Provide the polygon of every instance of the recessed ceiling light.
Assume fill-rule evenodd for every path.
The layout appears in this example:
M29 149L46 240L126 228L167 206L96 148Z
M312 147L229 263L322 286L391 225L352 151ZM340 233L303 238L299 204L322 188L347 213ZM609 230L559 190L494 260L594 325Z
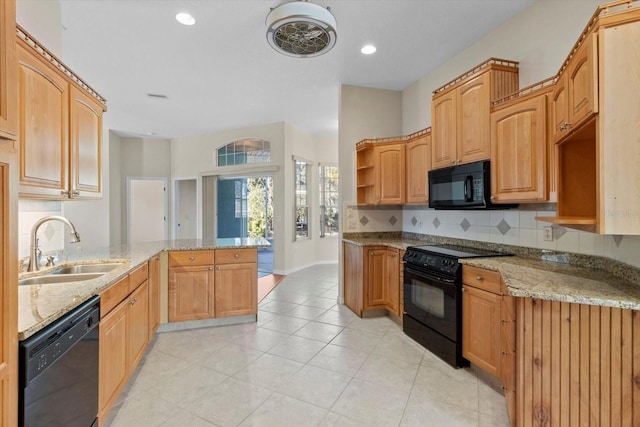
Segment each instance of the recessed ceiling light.
M369 44L362 47L361 52L362 54L369 55L375 53L377 49L374 45Z
M188 13L182 12L177 14L176 15L176 20L180 23L184 25L190 26L195 24L196 21L194 17Z

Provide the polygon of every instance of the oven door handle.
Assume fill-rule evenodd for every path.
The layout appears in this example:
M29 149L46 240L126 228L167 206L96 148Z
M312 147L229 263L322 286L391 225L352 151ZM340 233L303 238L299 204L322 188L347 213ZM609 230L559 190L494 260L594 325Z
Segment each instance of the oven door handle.
M425 278L431 280L442 283L451 284L455 284L455 278L448 278L442 277L438 275L420 270L414 269L408 266L405 266L405 272L411 273Z

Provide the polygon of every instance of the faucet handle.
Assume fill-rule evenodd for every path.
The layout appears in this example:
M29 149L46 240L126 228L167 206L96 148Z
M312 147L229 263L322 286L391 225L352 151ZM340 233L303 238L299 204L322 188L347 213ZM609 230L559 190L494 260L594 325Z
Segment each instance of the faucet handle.
M54 263L55 257L53 256L47 256L47 261L46 266L48 267L56 265Z

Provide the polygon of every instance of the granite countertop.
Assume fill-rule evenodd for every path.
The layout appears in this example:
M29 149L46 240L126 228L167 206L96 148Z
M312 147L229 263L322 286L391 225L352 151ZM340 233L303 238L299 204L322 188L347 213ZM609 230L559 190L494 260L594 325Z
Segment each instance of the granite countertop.
M489 258L481 258L461 259L460 263L497 271L501 274L511 295L517 297L525 297L576 303L640 310L640 285L638 281L620 277L600 268L573 265L566 262L559 262L557 260L570 259L563 254L549 257L556 260L543 260L540 256L540 250L536 249L493 244L484 242L472 242L455 239L430 236L425 240L404 239L399 236L387 237L382 236L373 237L355 235L343 238L343 241L360 246L387 246L402 249L415 245L436 244L452 244L463 245L471 243L491 250L509 253L516 253L521 256ZM634 274L628 274L629 277L638 277L638 271L630 267L625 270L634 270ZM592 267L602 263L593 262Z
M19 279L43 275L52 270L67 265L108 262L121 262L123 265L95 279L74 282L33 285L23 285L18 287L18 322L19 340L24 340L43 328L91 297L100 293L157 254L163 251L174 250L191 250L247 248L271 246L265 238L222 238L214 240L173 240L150 242L100 249L70 256L67 261L54 267L42 268L38 273L21 273Z
M516 257L484 258L464 259L459 261L464 264L496 271L500 273L511 295L517 297L524 297L603 306L640 310L640 286L634 284L600 270L541 260Z

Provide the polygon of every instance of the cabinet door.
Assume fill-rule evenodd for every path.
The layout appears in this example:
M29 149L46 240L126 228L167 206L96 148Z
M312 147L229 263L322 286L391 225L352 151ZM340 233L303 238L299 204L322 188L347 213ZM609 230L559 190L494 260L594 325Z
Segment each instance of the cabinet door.
M408 142L405 147L406 171L406 203L426 204L428 200L428 172L431 167L431 136L426 134Z
M378 204L403 204L405 199L404 195L405 189L405 160L404 145L397 144L376 147L377 163L377 174Z
M432 168L435 169L444 167L453 166L457 157L456 147L457 135L456 112L456 91L451 91L436 98L432 101L432 132L431 136L432 152Z
M365 280L366 292L364 309L381 309L385 308L385 294L386 270L386 248L370 248L367 253L367 262L366 269L367 275Z
M126 383L129 374L127 361L129 343L127 338L128 330L128 320L127 315L129 301L125 300L102 319L99 326L99 409L99 420L103 422L117 398L119 392Z
M528 99L493 113L491 119L492 154L491 171L492 201L496 203L507 202L537 202L546 200L547 191L546 122L546 94L534 98Z
M491 109L490 74L484 73L461 86L456 90L457 96L457 139L457 163L464 163L487 159L490 157L490 113Z
M150 341L160 324L160 259L158 255L149 260L148 265L149 302L149 328L148 335Z
M128 359L131 373L134 370L144 353L149 337L149 290L148 281L144 281L128 298L129 310L128 317L129 327L128 331L129 347Z
M17 128L17 86L15 58L16 50L15 0L5 0L0 3L0 138L15 140Z
M213 266L187 266L185 267L172 267L169 269L168 304L168 318L169 322L174 322L212 318L214 317L214 270Z
M400 316L400 294L399 267L398 257L399 251L398 249L388 248L386 251L386 274L384 287L385 293L385 304L387 309L396 316Z
M598 111L598 83L597 60L597 42L596 35L588 35L568 65L565 71L568 83L568 113L570 126L573 130L593 114Z
M559 79L554 86L551 97L551 108L550 119L553 130L552 131L552 135L554 142L559 140L565 136L568 132L567 125L569 123L568 108L568 89L566 71Z
M58 199L68 197L68 169L69 84L61 75L40 60L19 43L17 44L19 81L18 88L19 132L20 152L20 194Z
M252 314L257 314L257 263L240 263L238 264L225 264L216 266L215 275L215 314L217 318L224 317Z
M463 357L494 376L500 377L500 353L501 349L500 332L500 311L501 305L500 296L465 285L463 295L463 312L462 316L463 322Z
M70 156L71 198L97 198L101 196L102 186L101 154L102 150L102 119L103 107L97 102L76 88L72 86L70 90Z
M348 243L343 243L344 270L344 298L345 304L356 314L361 317L363 308L363 279L364 275L363 266L363 254L364 253L363 247Z

